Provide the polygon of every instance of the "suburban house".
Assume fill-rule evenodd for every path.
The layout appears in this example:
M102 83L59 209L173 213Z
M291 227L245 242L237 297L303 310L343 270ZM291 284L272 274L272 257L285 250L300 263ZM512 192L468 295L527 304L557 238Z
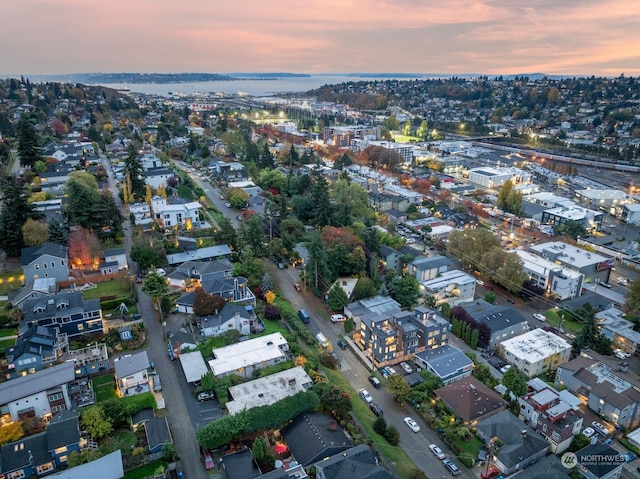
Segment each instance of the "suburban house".
M444 344L434 348L428 348L414 354L414 359L419 366L442 380L445 385L449 384L472 375L474 362L460 350L448 344Z
M41 278L34 280L32 284L28 284L16 291L12 291L9 295L8 298L13 307L20 307L23 302L28 299L39 298L43 296L52 297L55 295L58 289L55 278Z
M14 378L28 374L34 373L55 362L63 353L68 347L68 343L66 335L57 333L55 329L42 326L31 326L26 332L18 337L14 346L5 349L5 355L8 365L7 375L6 379Z
M508 306L494 306L481 299L464 305L465 310L479 323L487 325L491 332L490 339L488 344L480 344L481 347L488 349L493 349L504 340L521 335L529 330L528 322L515 308Z
M255 407L272 405L281 400L295 395L295 394L309 390L314 383L301 366L292 368L247 382L232 386L228 390L230 395L233 399L225 404L230 416Z
M144 180L146 184L150 185L151 188L156 190L162 186L167 188L169 179L175 176L174 171L169 168L160 166L162 167L152 168L148 169L143 172Z
M220 279L229 279L233 278L233 266L228 259L218 259L220 260L198 261L187 261L177 266L175 270L167 275L169 286L175 286L184 289L192 289L200 285L204 282Z
M312 466L315 468L317 479L342 479L358 477L364 479L392 479L393 475L389 471L379 464L378 459L369 446L365 444L360 445L349 449L343 452L323 459Z
M487 449L494 452L495 464L504 475L509 475L539 461L546 455L550 447L546 439L518 419L510 411L506 410L477 423L477 435L484 443Z
M334 418L326 414L311 412L300 415L282 429L281 433L293 456L305 468L326 458L343 453L353 447L353 442Z
M235 374L245 377L252 377L254 371L263 367L288 360L290 356L288 343L281 333L274 333L219 348L212 349L214 358L208 362L209 366L215 377L220 378L231 374Z
M381 244L379 254L380 252L380 261L384 269L390 271L394 271L398 274L401 273L404 265L402 259L402 254L398 251L388 246Z
M446 344L449 323L435 311L422 307L418 307L411 311L400 311L389 315L374 313L361 316L358 345L374 362L378 366L397 363L410 358L413 354L425 349L434 348Z
M192 229L199 220L199 212L203 205L196 201L188 201L181 199L169 203L166 198L159 196L154 196L151 201L151 206L153 217L161 226L169 228L178 227L183 227L188 230Z
M454 263L445 256L440 256L426 257L422 256L416 258L408 264L408 273L415 278L421 283L424 281L432 280L440 276L445 272L449 271L449 267Z
M75 365L71 363L63 363L28 375L0 383L0 417L3 423L22 420L31 417L42 417L46 419L61 411L71 409L71 400L68 385L75 380Z
M609 461L599 460L599 458L606 457L617 457L619 452L608 445L601 443L595 443L587 446L575 453L577 462L577 469L580 474L587 479L616 479L621 476L624 465L624 461Z
M548 387L539 391L533 391L517 399L520 405L519 419L528 424L550 442L552 454L558 454L564 452L570 446L574 436L582 431L583 419L581 414L575 411L572 405L561 400L559 393L552 388Z
M80 434L78 413L70 411L62 411L52 418L44 432L22 438L18 441L4 445L0 450L0 477L12 478L39 477L55 471L61 466L66 465L68 456L71 452L80 452Z
M500 348L505 360L529 378L539 375L549 370L555 370L559 365L568 361L571 354L572 345L561 337L543 329L538 328L513 338L500 342Z
M573 360L558 366L555 382L556 386L564 386L570 391L574 393L593 411L613 424L633 429L640 425L640 393L637 389L637 375L614 370L605 364L589 358L579 356Z
M116 248L112 249L108 249L104 251L104 257L105 263L117 263L117 270L123 270L128 269L128 265L126 253L124 248Z
M57 282L66 281L70 278L68 269L69 263L67 247L53 243L47 242L39 246L26 248L23 248L21 252L21 263L27 285L33 284L34 280L41 278L55 278Z
M474 426L479 422L506 409L507 403L504 399L486 386L481 382L472 376L468 376L434 391L437 397L463 421L468 426Z
M128 354L115 359L114 361L117 390L120 397L129 396L151 391L150 381L151 379L149 373L150 364L146 350L135 354Z
M198 322L201 329L201 335L204 337L210 337L219 336L224 333L231 330L235 330L239 332L241 336L248 336L251 332L251 324L257 319L252 307L248 307L232 303L225 303L221 310L214 314L198 317Z
M130 203L128 206L130 215L133 215L135 225L146 226L152 224L153 220L150 207L148 203L144 202L138 203Z
M66 334L69 338L86 334L102 334L103 330L102 312L99 298L84 300L80 291L62 291L51 297L45 296L24 301L21 306L24 313L24 318L20 326L20 332L26 331L30 326L45 326L58 328L61 333Z
M171 254L166 256L167 261L170 266L174 266L193 261L195 262L202 261L209 261L227 259L231 257L231 250L229 246L224 244L201 248L187 249L179 253Z
M473 301L475 296L476 278L461 270L451 270L440 274L436 277L428 280L420 281L420 290L421 294L427 297L432 297L435 301L435 307L439 307L443 304L448 304L452 306L456 306Z
M248 286L247 278L242 277L226 278L209 280L201 284L201 286L205 293L212 295L217 295L228 302L247 304L255 306L255 296ZM192 314L194 313L193 306L195 299L195 291L189 291L178 298L175 303L177 311Z

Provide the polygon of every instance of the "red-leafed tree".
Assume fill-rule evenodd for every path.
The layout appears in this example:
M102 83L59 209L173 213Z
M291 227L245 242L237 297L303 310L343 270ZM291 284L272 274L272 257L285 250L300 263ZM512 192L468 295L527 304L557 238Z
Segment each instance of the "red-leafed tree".
M423 195L429 193L431 189L432 184L429 180L421 179L415 179L413 182L412 186L415 191Z
M86 268L97 269L102 252L102 246L100 241L92 231L77 226L75 230L70 233L68 239L68 252L72 268Z
M333 245L342 244L351 248L362 244L362 241L357 236L347 229L329 226L325 226L322 230L321 237L327 249L330 249Z
M205 292L202 287L198 287L195 291L195 296L193 306L194 313L198 316L205 316L218 313L224 306L226 302L220 295L212 295Z

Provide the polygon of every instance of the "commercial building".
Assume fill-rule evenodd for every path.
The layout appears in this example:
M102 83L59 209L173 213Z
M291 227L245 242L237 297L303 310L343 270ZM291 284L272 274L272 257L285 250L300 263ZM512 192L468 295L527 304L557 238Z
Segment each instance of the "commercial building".
M485 166L485 167L470 169L468 172L468 180L472 183L484 188L491 189L499 189L508 181L512 181L514 185L521 184L526 184L532 182L532 174L514 167L502 168L496 168Z
M523 270L536 285L544 290L546 294L551 295L560 300L570 299L581 295L582 285L584 278L583 274L573 270L568 269L542 257L523 250L516 250L516 253L523 262Z
M626 204L622 206L621 213L621 220L627 223L636 224L640 223L640 204L635 203L633 204Z
M623 205L634 203L633 197L620 190L606 189L583 189L574 191L576 199L590 208L608 213L613 216L619 216L622 210Z
M560 364L569 360L572 346L562 338L544 329L539 328L530 331L519 336L502 342L501 347L505 360L511 364L528 377L533 377L543 373L548 370L554 369Z
M614 264L614 259L597 254L560 241L553 241L530 246L530 251L540 256L568 269L576 271L584 275L583 283L608 283L611 269Z
M555 227L564 225L570 222L576 223L589 232L594 232L600 230L604 217L604 213L574 205L557 207L547 210L542 213L541 222L544 224L551 225Z

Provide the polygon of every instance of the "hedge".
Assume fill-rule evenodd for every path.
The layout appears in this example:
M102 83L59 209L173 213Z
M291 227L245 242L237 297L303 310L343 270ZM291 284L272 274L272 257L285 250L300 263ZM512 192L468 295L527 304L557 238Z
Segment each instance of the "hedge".
M220 447L249 433L282 427L288 422L304 412L314 410L319 404L319 399L314 391L305 391L284 399L272 405L253 408L234 415L226 416L199 429L196 434L196 439L201 446L208 449L214 449Z

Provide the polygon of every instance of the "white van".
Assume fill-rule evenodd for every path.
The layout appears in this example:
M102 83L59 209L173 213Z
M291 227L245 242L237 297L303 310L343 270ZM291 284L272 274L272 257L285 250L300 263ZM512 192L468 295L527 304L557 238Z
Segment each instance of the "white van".
M329 341L323 333L317 333L316 336L317 341L318 341L323 348L328 348L329 344Z

